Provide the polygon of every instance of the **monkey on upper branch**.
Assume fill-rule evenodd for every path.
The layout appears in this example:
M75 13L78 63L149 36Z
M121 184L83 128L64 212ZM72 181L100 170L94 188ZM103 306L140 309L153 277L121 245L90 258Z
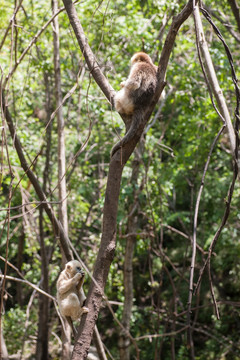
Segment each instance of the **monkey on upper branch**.
M84 302L86 298L82 288L84 280L85 273L81 270L81 266L80 262L76 260L72 260L65 265L65 269L61 273L57 282L57 299L61 315L65 317L73 330L74 336L76 335L76 331L73 325L72 321L80 319L83 313L88 313L89 309L83 306Z
M143 111L151 101L156 90L157 84L157 71L158 67L154 65L150 57L145 52L137 52L131 59L131 69L127 80L121 83L121 90L116 93L114 100L114 104L117 111L121 114L131 118L131 124L124 138L113 147L111 154L113 156L115 152L134 137L139 124L143 119Z

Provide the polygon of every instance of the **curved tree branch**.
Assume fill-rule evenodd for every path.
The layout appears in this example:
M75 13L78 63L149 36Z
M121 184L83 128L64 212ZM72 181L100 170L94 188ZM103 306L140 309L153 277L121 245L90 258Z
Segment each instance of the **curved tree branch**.
M165 86L165 76L170 56L175 40L178 31L183 22L189 17L192 12L194 1L190 0L181 12L174 18L165 42L159 62L158 77L158 86L154 97L152 101L146 109L143 115L143 120L138 128L134 137L122 148L118 150L110 160L109 170L103 214L103 226L101 242L94 269L93 276L95 280L91 282L87 298L86 305L89 309L89 313L82 316L77 338L72 357L73 360L86 359L94 328L98 315L102 300L103 291L107 280L108 272L114 256L116 241L116 227L118 202L122 172L125 164L134 150L141 136L145 126ZM113 101L114 91L103 74L88 43L78 18L76 10L71 0L63 0L68 15L84 57L95 80L109 101L113 106Z
M68 15L70 22L75 34L81 50L84 57L87 63L89 69L96 82L99 86L106 97L113 106L113 100L115 92L102 72L92 51L88 43L87 37L85 35L83 29L79 20L77 12L72 0L63 0L64 5Z

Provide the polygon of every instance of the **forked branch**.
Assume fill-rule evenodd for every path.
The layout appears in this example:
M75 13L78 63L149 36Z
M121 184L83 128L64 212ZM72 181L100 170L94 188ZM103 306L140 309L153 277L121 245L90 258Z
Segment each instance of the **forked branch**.
M190 0L181 12L174 18L166 39L159 62L158 77L158 86L153 100L145 110L144 115L144 120L138 129L133 139L122 149L118 150L110 160L109 170L103 215L103 228L101 242L94 269L93 276L95 280L91 282L87 298L86 305L89 309L89 313L82 316L82 318L78 333L78 338L75 345L72 357L73 360L86 359L92 336L102 300L102 294L107 280L109 269L113 259L116 243L116 226L118 203L122 172L124 166L137 145L145 126L148 121L165 85L165 79L168 63L179 28L190 15L193 8L193 1ZM63 0L69 19L74 31L83 54L93 77L111 104L113 104L114 91L103 74L86 39L75 8L71 0Z

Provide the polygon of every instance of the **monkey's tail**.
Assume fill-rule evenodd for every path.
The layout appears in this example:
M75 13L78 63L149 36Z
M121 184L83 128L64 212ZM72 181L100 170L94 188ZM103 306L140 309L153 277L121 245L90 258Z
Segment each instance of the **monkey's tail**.
M134 137L138 134L138 130L139 130L143 122L144 118L144 113L142 109L140 108L139 108L135 110L132 116L132 119L131 124L127 132L123 138L123 139L118 142L118 143L114 145L111 151L111 157L120 149L122 148L128 143L133 140Z
M74 338L76 338L77 332L76 328L75 327L71 318L72 317L66 316L66 319L71 328Z

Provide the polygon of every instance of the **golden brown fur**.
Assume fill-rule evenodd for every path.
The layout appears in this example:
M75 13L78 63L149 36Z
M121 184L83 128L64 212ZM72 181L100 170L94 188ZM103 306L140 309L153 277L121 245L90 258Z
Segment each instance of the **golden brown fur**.
M127 80L121 83L122 89L116 93L114 100L114 104L117 111L121 114L125 116L124 120L127 125L127 132L123 139L114 146L111 153L112 157L116 151L121 148L127 143L132 140L140 126L144 120L144 112L145 110L152 100L156 90L157 84L157 71L158 67L154 65L150 57L145 52L140 52L133 55L131 59L131 69Z
M140 105L141 106L147 105L147 104L156 90L157 80L157 66L154 65L151 59L145 52L140 52L133 55L131 59L131 69L127 80L121 83L122 88L116 95L114 101L116 110L121 114L132 115L136 107Z

